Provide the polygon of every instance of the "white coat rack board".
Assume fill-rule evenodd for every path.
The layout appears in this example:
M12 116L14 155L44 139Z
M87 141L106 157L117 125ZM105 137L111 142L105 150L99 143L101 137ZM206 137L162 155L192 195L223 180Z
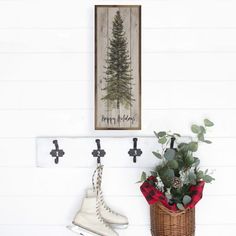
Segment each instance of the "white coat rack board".
M158 160L153 156L152 151L156 150L160 148L156 138L151 136L147 136L145 137L137 137L137 148L141 150L142 154L135 159L137 159L136 163L133 162L133 158L128 153L133 147L133 137L39 137L36 139L37 153L37 158L36 162L38 167L43 167L47 168L51 167L62 168L73 168L84 167L91 168L95 166L97 162L96 158L92 154L93 150L97 149L96 139L100 140L101 147L106 153L104 157L101 157L101 163L108 167L138 167L154 167ZM60 157L58 159L58 163L55 163L55 157L51 156L57 151Z

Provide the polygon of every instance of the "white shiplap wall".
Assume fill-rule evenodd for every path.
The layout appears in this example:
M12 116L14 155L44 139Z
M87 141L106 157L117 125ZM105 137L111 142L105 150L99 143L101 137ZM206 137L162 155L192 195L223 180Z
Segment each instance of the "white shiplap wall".
M232 0L153 0L127 1L49 0L0 0L0 190L0 236L66 236L73 235L64 228L71 220L80 203L87 177L91 174L92 168L81 164L81 168L54 169L50 168L36 168L35 143L35 136L123 135L152 135L152 130L169 129L189 135L190 124L208 116L216 125L210 135L214 142L211 146L203 147L201 153L204 166L214 169L217 180L213 185L206 187L205 196L197 208L197 236L236 236L235 202L236 198L235 183L236 159L233 151L236 144L236 126L234 121L236 117L236 72L235 68L236 58L236 2ZM93 125L93 75L94 71L93 56L93 5L98 4L132 4L142 4L142 72L143 130L137 131L95 132ZM148 207L134 183L142 170L141 166L133 166L128 158L123 160L116 166L107 166L106 173L107 179L104 184L105 192L109 203L129 216L131 227L119 235L129 235L150 236L149 229ZM108 187L112 181L119 186L123 183L123 188ZM113 156L117 162L116 149ZM78 156L83 160L90 157Z

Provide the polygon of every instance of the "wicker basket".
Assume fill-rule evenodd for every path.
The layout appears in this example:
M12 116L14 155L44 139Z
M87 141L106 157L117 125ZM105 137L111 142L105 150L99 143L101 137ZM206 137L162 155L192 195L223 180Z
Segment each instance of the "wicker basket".
M161 204L160 203L156 203L156 204L151 205L150 209L151 217L151 228L152 236L194 236L195 234L195 209L196 208L184 210L186 211L173 212L168 209Z

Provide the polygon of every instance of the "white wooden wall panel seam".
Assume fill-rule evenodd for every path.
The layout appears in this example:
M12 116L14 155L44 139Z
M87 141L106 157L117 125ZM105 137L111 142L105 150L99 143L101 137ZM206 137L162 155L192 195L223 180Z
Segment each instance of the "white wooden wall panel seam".
M226 83L222 82L185 82L161 82L157 81L155 82L143 83L142 88L142 105L143 109L167 108L171 109L182 108L209 109L207 108L216 109L235 109L235 104L228 101L234 101L236 98L235 90L236 86L235 82L230 82ZM0 88L0 107L5 109L14 108L12 109L22 108L33 109L37 108L41 109L46 108L63 108L67 109L82 108L93 108L93 98L94 94L89 93L94 90L92 81L66 82L42 82L37 83L25 82L26 83L6 82ZM222 96L220 100L216 98L224 92L227 96ZM209 95L209 91L214 91L210 97ZM172 96L166 96L167 90L169 95L171 94ZM172 95L176 99L173 103ZM152 94L152 97L148 97L147 94ZM201 96L199 96L199 91L201 91ZM11 97L13 93L15 97ZM53 93L56 96L52 96Z
M5 225L1 225L0 230L1 235L8 236L16 235L33 236L31 235L38 236L46 235L57 236L70 236L75 235L67 229L66 230L65 225L50 225L46 226L42 225L41 226L33 225L21 225L23 226L15 225ZM227 229L225 226L219 225L197 225L196 232L197 235L206 236L212 235L217 236L227 235L230 236L234 236L235 228L235 226L231 225L227 225ZM118 232L120 236L140 235L151 236L150 230L150 226L132 226L125 230L119 230Z
M80 206L82 198L76 197L60 197L48 197L44 198L40 197L27 197L22 198L14 197L0 197L0 207L1 211L0 220L2 224L43 224L68 224L72 219L77 210ZM235 211L236 206L231 203L235 201L235 197L221 196L214 197L207 196L197 205L196 218L198 224L236 224L236 220L230 215L226 213L229 211ZM112 198L106 197L107 203L115 210L119 209L120 213L127 215L130 221L130 225L149 225L149 207L147 202L141 197L122 197ZM220 201L224 201L224 207L220 208L215 207ZM211 212L211 217L204 213L206 208ZM219 214L225 216L219 218ZM24 217L22 217L22 212L24 212Z
M232 70L236 58L236 54L196 54L198 55L190 54L142 54L142 81L151 80L178 80L194 81L223 80L221 81L235 80L236 76L236 70ZM36 80L40 81L47 80L64 80L69 81L73 80L94 81L93 54L47 54L47 56L40 54L0 54L0 62L2 66L0 72L0 80L19 80L32 81ZM150 74L155 74L155 78L150 77Z
M23 226L17 225L1 225L0 230L1 235L8 236L16 235L33 236L31 235L38 236L46 235L57 236L71 236L75 234L73 234L65 228L65 225L21 225ZM222 225L197 225L196 232L197 235L206 236L212 235L217 236L227 235L230 236L234 236L235 229L236 229L235 225L227 225L227 227L226 227ZM136 235L140 235L151 236L150 230L150 226L131 226L127 229L118 231L119 235L124 236Z
M95 167L66 168L62 169L48 168L16 168L12 167L11 169L7 168L0 168L0 177L1 191L0 195L53 195L79 195L83 193L86 188L92 185L92 175ZM108 166L104 163L105 166L104 171L103 186L105 195L119 196L123 195L128 196L141 196L140 184L135 183L141 179L140 178L142 171L144 171L148 174L154 168L141 167L137 168L133 167L126 168L112 167ZM212 195L216 196L224 195L231 196L236 195L236 190L231 187L231 182L227 180L234 179L234 174L236 170L236 167L219 167L215 168L210 166L206 166L201 169L209 169L209 172L214 171L212 174L216 181L205 186L205 195ZM221 187L223 184L225 188L224 192L222 192ZM123 186L117 190L117 186ZM11 176L18 176L16 179ZM55 183L60 183L60 185L56 185ZM8 178L8 182L4 181ZM84 179L84 182L79 180ZM78 187L74 187L78 185Z
M68 55L72 54L79 55L92 55L95 53L91 51L90 52L80 51L70 50L72 51L67 51L63 50L65 51L4 51L0 51L0 55L29 55L33 54L34 55L38 55L42 54L43 55L47 54L50 55L50 54L55 55L60 54L64 55L68 54ZM229 51L206 51L208 50L202 51L193 51L195 50L190 51L172 50L165 51L161 50L163 51L142 51L142 55L144 55L148 56L154 54L160 55L161 54L168 54L166 55L173 54L181 54L179 55L186 54L211 54L215 55L220 54L218 55L231 54L235 54L236 52L236 51L233 50Z
M33 26L29 27L19 26L18 27L10 26L11 27L5 26L7 27L0 27L0 32L3 31L21 31L19 30L28 31L74 31L85 30L89 30L91 31L95 29L94 27L90 26L66 27L59 27L61 26L54 27L50 27L44 26L46 27ZM232 31L236 30L236 26L192 26L194 27L188 26L159 26L153 27L143 26L142 29L147 30L216 30L214 31L223 30L232 30Z
M192 52L236 52L236 30L230 29L222 29L218 30L214 29L196 29L192 30L186 29L142 29L142 51L145 52ZM77 30L0 30L1 43L0 46L0 52L54 52L93 52L94 45L93 30L85 29L81 29Z
M142 132L127 131L123 132L111 131L109 133L94 131L93 127L91 127L93 110L56 110L13 111L0 111L0 115L2 123L0 123L0 137L5 138L17 137L28 138L33 138L37 136L52 136L56 137L87 136L111 136L153 136L153 130L170 130L181 133L187 136L191 134L190 128L191 124L196 122L198 123L207 117L214 121L216 125L206 137L222 139L234 138L236 130L234 126L232 126L235 120L235 110L208 109L160 109L158 110L145 110L142 117L143 121L143 127ZM166 117L175 117L175 119L169 119L166 123ZM223 126L219 124L225 124ZM227 155L230 157L233 155Z
M18 26L27 27L49 27L72 27L70 26L79 27L77 26L87 27L93 25L93 5L101 3L116 4L118 3L115 1L90 1L89 3L85 1L40 1L40 3L36 1L10 1L1 1L0 9L3 9L0 15L1 27L11 26L14 27ZM231 1L180 1L146 1L132 1L132 3L138 4L142 4L143 8L143 26L157 26L161 27L176 26L186 26L190 27L209 26L213 27L226 26L235 26L236 24L234 9L235 3ZM153 21L153 16L155 16L156 21ZM65 15L68 17L62 18L61 16ZM53 11L54 17L50 16ZM125 1L121 1L121 3L128 3ZM211 17L209 17L209 12L211 12ZM87 19L82 21L79 19ZM55 4L57 7L55 10Z

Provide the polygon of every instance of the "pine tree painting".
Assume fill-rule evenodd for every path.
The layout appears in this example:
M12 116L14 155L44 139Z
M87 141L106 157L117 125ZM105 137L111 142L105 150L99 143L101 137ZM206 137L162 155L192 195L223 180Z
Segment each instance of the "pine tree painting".
M123 25L123 21L120 14L120 11L117 11L113 22L112 33L112 37L108 48L107 57L106 63L107 62L106 70L105 74L106 74L105 80L107 85L104 89L108 93L102 99L110 102L115 105L117 109L120 109L120 106L123 105L126 107L132 106L132 102L134 99L132 93L132 76L131 61L127 47L127 41Z
M135 129L133 130L141 129L141 6L137 5L127 6L129 5L100 5L95 7L95 129Z

